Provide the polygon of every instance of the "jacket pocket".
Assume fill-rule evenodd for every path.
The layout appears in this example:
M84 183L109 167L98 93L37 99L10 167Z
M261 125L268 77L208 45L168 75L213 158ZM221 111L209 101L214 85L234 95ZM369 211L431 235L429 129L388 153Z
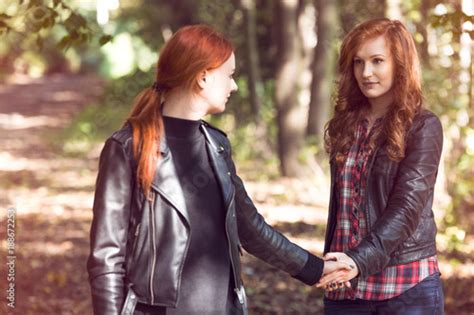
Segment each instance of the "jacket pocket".
M146 300L150 297L145 287L143 284L148 283L148 279L150 271L149 268L150 254L149 245L150 241L149 234L149 214L148 208L144 206L143 215L140 222L135 226L134 231L130 233L131 239L129 243L131 247L128 251L126 274L127 282L134 285L134 292L136 296L140 298L140 300Z

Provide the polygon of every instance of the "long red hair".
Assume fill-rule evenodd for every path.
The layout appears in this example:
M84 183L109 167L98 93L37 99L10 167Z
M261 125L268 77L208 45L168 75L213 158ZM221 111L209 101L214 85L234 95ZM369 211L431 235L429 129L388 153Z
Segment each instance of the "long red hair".
M138 162L137 179L147 197L148 195L155 172L157 159L159 158L159 146L163 133L163 123L161 111L161 99L169 91L177 87L182 87L197 92L199 88L197 81L198 77L203 71L217 68L225 62L231 55L234 49L232 44L220 33L209 26L200 24L180 28L168 41L161 51L157 65L155 82L154 86L144 90L135 98L133 108L125 122L131 124L133 131L133 147L134 155Z
M422 97L418 56L413 38L406 28L400 21L383 18L378 18L367 21L357 26L345 36L341 47L338 68L338 77L337 96L334 117L326 124L325 137L325 143L326 149L339 164L344 162L348 151L355 138L356 125L370 107L368 100L359 89L353 70L353 58L362 44L379 36L383 36L388 44L394 63L394 79L392 88L394 96L394 102L385 116L384 124L380 133L386 136L386 148L388 156L393 160L400 161L405 155L405 134L412 124L414 116L419 112L422 107L423 97ZM375 146L375 140L372 140L371 146Z

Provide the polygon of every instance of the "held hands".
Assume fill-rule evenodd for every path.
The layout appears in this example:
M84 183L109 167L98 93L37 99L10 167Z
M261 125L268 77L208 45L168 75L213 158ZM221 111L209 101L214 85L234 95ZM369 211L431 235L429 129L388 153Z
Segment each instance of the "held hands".
M357 276L359 272L357 266L353 260L348 256L344 253L340 252L333 253L329 253L324 256L325 264L323 272L323 276L317 285L318 288L324 287L323 288L328 291L332 291L341 288L345 286L350 288L350 284L349 280Z

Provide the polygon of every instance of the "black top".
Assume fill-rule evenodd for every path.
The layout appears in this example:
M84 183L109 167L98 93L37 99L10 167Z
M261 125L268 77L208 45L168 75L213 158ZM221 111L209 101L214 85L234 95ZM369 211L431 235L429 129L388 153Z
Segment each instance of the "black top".
M206 139L200 130L201 121L185 120L163 116L166 138L170 149L178 177L181 184L187 209L189 214L190 234L190 242L182 273L177 308L161 308L161 314L228 314L232 298L231 287L231 266L225 228L225 209L221 191L210 162L205 143ZM138 310L144 309L140 304Z

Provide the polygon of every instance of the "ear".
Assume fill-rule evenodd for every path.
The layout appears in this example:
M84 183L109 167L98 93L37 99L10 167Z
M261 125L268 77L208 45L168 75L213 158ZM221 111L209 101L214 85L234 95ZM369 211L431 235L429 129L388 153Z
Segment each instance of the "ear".
M200 88L203 89L207 86L209 82L209 77L208 79L209 73L207 70L204 70L198 75L197 82Z

